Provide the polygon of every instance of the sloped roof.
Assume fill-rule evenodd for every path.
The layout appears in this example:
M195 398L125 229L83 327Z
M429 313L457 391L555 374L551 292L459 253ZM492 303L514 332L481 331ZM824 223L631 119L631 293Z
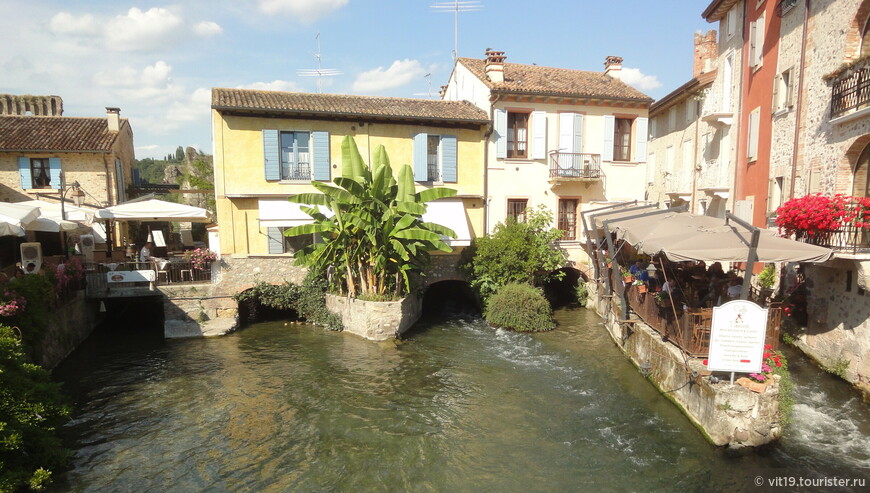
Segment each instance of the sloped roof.
M89 117L29 116L0 116L0 151L19 151L110 152L119 132L109 132L107 118ZM127 119L121 119L121 126L126 125Z
M489 122L487 114L482 110L465 101L446 101L422 99L286 92L220 88L212 88L212 108L221 111L239 112L258 114L273 114L303 116L366 117L402 121L450 122L484 124Z
M504 83L492 83L485 74L485 59L458 58L457 62L465 66L494 92L575 97L581 97L652 102L652 98L617 79L601 72L583 71L579 70L510 63L504 63Z
M681 102L705 87L712 85L716 78L717 70L715 69L699 75L691 79L667 95L655 102L649 109L649 113L651 117L672 106Z
M702 13L702 18L712 23L720 20L725 17L728 11L736 4L738 0L713 0Z

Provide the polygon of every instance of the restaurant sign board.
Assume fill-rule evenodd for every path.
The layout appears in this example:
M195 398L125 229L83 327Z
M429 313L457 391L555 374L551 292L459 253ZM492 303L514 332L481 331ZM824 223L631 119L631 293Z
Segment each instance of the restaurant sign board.
M708 362L708 369L712 371L719 371L749 373L756 373L761 371L767 324L768 310L750 301L742 300L735 300L713 309Z

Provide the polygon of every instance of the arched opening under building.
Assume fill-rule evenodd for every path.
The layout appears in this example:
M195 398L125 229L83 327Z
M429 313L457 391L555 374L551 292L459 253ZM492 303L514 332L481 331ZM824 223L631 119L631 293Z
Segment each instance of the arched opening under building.
M465 316L479 316L481 312L476 296L467 282L459 280L447 280L433 283L425 290L422 301L422 317L429 319L441 319Z
M258 298L254 297L240 301L239 300L238 307L239 324L242 326L253 323L283 320L298 320L300 315L294 310L277 308L263 304Z
M544 289L545 295L550 302L553 308L557 308L569 305L577 301L577 288L580 283L588 280L586 275L578 269L567 267L554 271L563 273L562 279L558 280L554 279L545 284Z

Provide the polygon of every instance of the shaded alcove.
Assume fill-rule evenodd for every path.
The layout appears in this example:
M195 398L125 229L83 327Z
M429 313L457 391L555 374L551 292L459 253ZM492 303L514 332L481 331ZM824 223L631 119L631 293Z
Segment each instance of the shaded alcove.
M256 298L240 301L239 300L238 307L239 324L243 326L254 323L284 320L299 320L299 315L295 310L274 308L263 304Z
M551 305L555 308L566 306L572 303L576 302L576 289L579 283L588 281L585 274L578 270L573 268L563 268L556 271L565 273L561 280L552 280L544 285L544 292Z
M428 287L424 293L422 303L422 316L427 319L446 318L469 315L474 316L479 316L481 312L475 294L467 282L456 280L448 280L435 283Z

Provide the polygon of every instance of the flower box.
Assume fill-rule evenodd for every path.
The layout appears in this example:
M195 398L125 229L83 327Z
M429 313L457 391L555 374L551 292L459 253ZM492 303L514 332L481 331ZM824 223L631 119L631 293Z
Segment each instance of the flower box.
M637 289L639 293L646 293L647 291L647 286L642 284L637 286Z

